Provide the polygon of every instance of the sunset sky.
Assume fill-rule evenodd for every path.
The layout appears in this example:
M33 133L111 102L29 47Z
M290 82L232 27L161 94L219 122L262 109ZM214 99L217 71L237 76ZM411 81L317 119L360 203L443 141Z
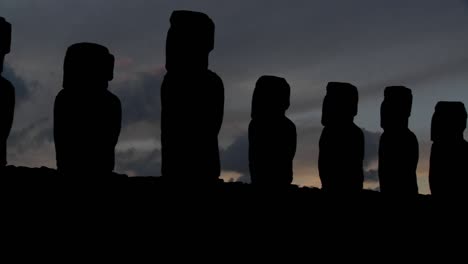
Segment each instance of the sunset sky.
M0 0L0 14L13 25L13 38L11 54L7 55L4 76L15 84L17 100L15 119L8 143L10 164L35 167L55 167L52 119L53 103L56 95L61 88L63 59L67 47L76 42L95 42L106 46L116 57L115 79L110 83L110 90L121 98L124 114L120 141L117 147L116 171L133 175L160 175L160 85L165 72L165 42L171 11L180 9L200 11L209 15L216 24L215 48L210 57L210 69L218 73L225 85L225 118L219 138L222 157L223 178L245 180L248 176L247 151L247 129L250 118L251 98L256 80L262 75L275 75L286 78L291 87L291 107L287 114L298 126L298 150L296 155L294 182L301 185L320 187L317 168L318 141L322 128L320 123L321 107L326 85L330 81L352 82L360 91L359 113L355 123L366 131L366 187L378 188L377 167L377 152L380 129L379 112L385 86L404 85L413 90L413 111L409 126L418 136L420 146L419 187L421 193L429 193L427 178L430 143L430 123L436 102L442 100L462 101L468 106L468 0L306 0L302 1L258 0L241 1L211 0L197 1L111 0Z

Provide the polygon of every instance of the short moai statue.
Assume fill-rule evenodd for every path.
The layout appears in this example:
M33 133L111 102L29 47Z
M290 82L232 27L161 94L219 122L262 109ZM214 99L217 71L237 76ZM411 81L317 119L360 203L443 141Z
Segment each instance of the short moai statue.
M431 139L433 142L431 150L429 177L430 190L434 197L441 197L462 196L467 193L468 175L468 143L464 138L464 133L467 123L467 113L463 102L438 102L432 119L431 132Z
M122 109L120 99L108 90L108 84L113 79L114 57L106 47L92 43L78 43L69 47L66 53L64 64L63 88L56 97L54 108L54 134L57 164L58 169L61 174L83 177L89 176L98 179L102 176L108 176L113 173L115 162L115 147L118 141L121 128Z
M363 173L364 145L364 135L362 131L354 122L354 118L357 114L358 110L358 91L356 87L348 83L330 82L327 86L327 92L323 102L322 115L322 124L324 127L320 138L319 147L319 174L324 191L335 193L355 193L362 190L364 178Z
M249 127L249 163L251 179L252 184L257 186L280 187L286 187L290 185L293 179L293 162L296 150L297 138L296 125L285 115L290 103L290 96L291 90L287 81L283 78L272 76L263 76L257 81L252 100L251 121Z
M419 147L417 138L413 132L408 128L408 121L411 114L413 96L411 90L402 86L393 86L385 88L384 95L384 100L381 106L381 126L384 131L380 138L379 151L379 174L380 192L394 196L409 196L418 194L417 176L416 172L419 158Z

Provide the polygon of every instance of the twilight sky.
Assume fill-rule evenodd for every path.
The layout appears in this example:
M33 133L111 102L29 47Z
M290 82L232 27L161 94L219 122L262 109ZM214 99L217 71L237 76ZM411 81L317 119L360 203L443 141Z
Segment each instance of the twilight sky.
M248 177L246 132L250 116L251 97L256 80L262 75L277 75L287 79L292 89L291 107L287 115L296 123L298 130L298 150L295 161L295 184L320 187L317 168L318 140L322 127L320 123L321 105L327 81L344 81L354 83L360 91L359 114L355 122L366 131L366 187L377 188L376 164L379 135L379 109L385 86L405 85L413 89L414 101L410 126L420 140L420 160L418 170L420 193L428 193L427 173L430 145L429 130L431 117L438 100L458 100L468 105L468 0L324 0L284 1L275 0L239 1L214 0L196 1L168 0L79 0L0 0L0 12L13 26L12 53L7 56L4 76L16 84L17 100L15 120L9 140L9 164L36 167L42 166L55 167L55 155L52 132L52 113L55 96L61 88L63 59L67 46L77 42L95 42L107 46L116 58L115 78L109 87L122 101L124 114L123 127L118 146L116 171L133 175L160 175L159 117L160 113L159 90L164 71L164 47L171 11L180 9L206 12L216 22L216 39L215 48L210 57L210 68L224 80L226 95L225 116L220 138L222 153L223 178L244 180Z

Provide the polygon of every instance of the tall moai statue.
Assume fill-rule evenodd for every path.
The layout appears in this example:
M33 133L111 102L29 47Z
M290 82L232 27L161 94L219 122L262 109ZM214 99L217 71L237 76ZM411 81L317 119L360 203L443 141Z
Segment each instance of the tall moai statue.
M3 71L4 61L5 56L10 52L11 40L11 24L6 21L3 17L0 17L0 165L0 170L7 165L7 141L12 125L14 116L15 100L15 90L12 84L6 79L1 75Z
M290 96L291 90L289 85L285 79L273 76L263 76L257 81L252 100L251 121L249 127L249 165L252 184L259 186L265 186L280 187L289 186L293 179L293 161L296 150L297 139L296 126L285 114L290 104Z
M66 53L64 64L63 88L56 97L54 108L54 136L58 171L63 174L84 177L88 176L97 177L111 175L114 168L115 158L115 148L120 133L122 112L120 99L108 90L108 83L113 79L114 57L106 47L92 43L78 43L69 47Z
M416 172L419 158L419 148L418 141L415 135L408 127L408 121L411 114L413 96L411 90L402 86L394 86L392 87L387 87L384 92L384 100L381 106L381 126L385 132L380 137L379 154L379 175L380 189L382 193L393 195L414 195L418 194L417 176Z
M330 82L327 86L327 93L324 99L322 113L322 124L324 128L321 135L319 145L319 173L323 190L335 193L350 193L362 190L364 178L363 175L364 143L364 135L361 129L354 124L354 118L357 114L358 110L358 91L356 87L348 83Z
M222 125L224 110L224 87L222 81L218 75L208 69L209 53L214 49L214 38L215 26L213 22L206 14L189 11L173 11L170 20L171 25L167 35L166 50L166 67L167 71L161 89L161 132L162 154L162 175L176 181L181 180L195 182L217 182L220 176L220 160L218 144L218 134Z
M464 133L467 123L467 113L463 102L438 102L432 119L431 134L432 145L430 161L429 180L431 193L436 197L445 197L462 195L468 193L467 189L468 179L468 143L464 138Z

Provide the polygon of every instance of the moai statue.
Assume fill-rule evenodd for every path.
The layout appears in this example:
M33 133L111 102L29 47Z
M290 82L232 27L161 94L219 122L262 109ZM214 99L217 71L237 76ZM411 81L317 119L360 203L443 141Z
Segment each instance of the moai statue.
M431 152L430 163L429 180L431 193L436 197L445 197L459 195L467 194L468 172L468 144L464 137L464 133L467 123L467 113L463 102L438 102L432 119L431 134L431 139L433 142Z
M120 133L122 110L119 98L108 90L108 83L113 79L114 57L105 47L92 43L78 43L69 47L66 54L64 64L63 88L58 94L55 100L54 111L54 135L56 152L57 166L60 173L82 177L91 176L110 176L114 168L115 158L115 148Z
M335 193L350 193L362 190L363 184L364 135L361 129L354 124L354 118L357 114L358 108L358 91L356 87L347 83L330 82L327 86L327 93L324 99L322 113L322 124L324 128L321 135L319 145L319 172L323 190Z
M295 155L297 138L296 127L292 121L286 117L285 113L290 104L290 87L285 79L273 76L262 76L257 82L253 95L252 104L251 121L249 127L249 165L252 184L259 186L267 186L278 187L289 186L293 179L293 160Z
M10 52L11 40L11 25L2 17L0 17L0 170L6 166L7 162L7 141L12 125L14 116L15 100L15 90L12 84L6 79L2 76L4 60L5 56Z
M218 134L222 124L224 109L224 87L222 81L218 75L208 69L208 63L209 53L213 50L215 26L212 20L206 14L189 11L174 11L171 16L166 46L166 67L167 71L161 89L161 132L162 154L162 175L176 181L182 180L193 182L216 183L220 176L220 161L218 143Z
M392 87L387 87L384 92L384 100L381 106L381 126L385 132L380 137L379 154L379 175L380 189L382 193L393 195L403 195L405 196L418 194L417 177L416 173L419 156L419 147L417 138L414 134L408 127L408 120L411 114L412 104L412 93L410 89L402 86L394 86Z

